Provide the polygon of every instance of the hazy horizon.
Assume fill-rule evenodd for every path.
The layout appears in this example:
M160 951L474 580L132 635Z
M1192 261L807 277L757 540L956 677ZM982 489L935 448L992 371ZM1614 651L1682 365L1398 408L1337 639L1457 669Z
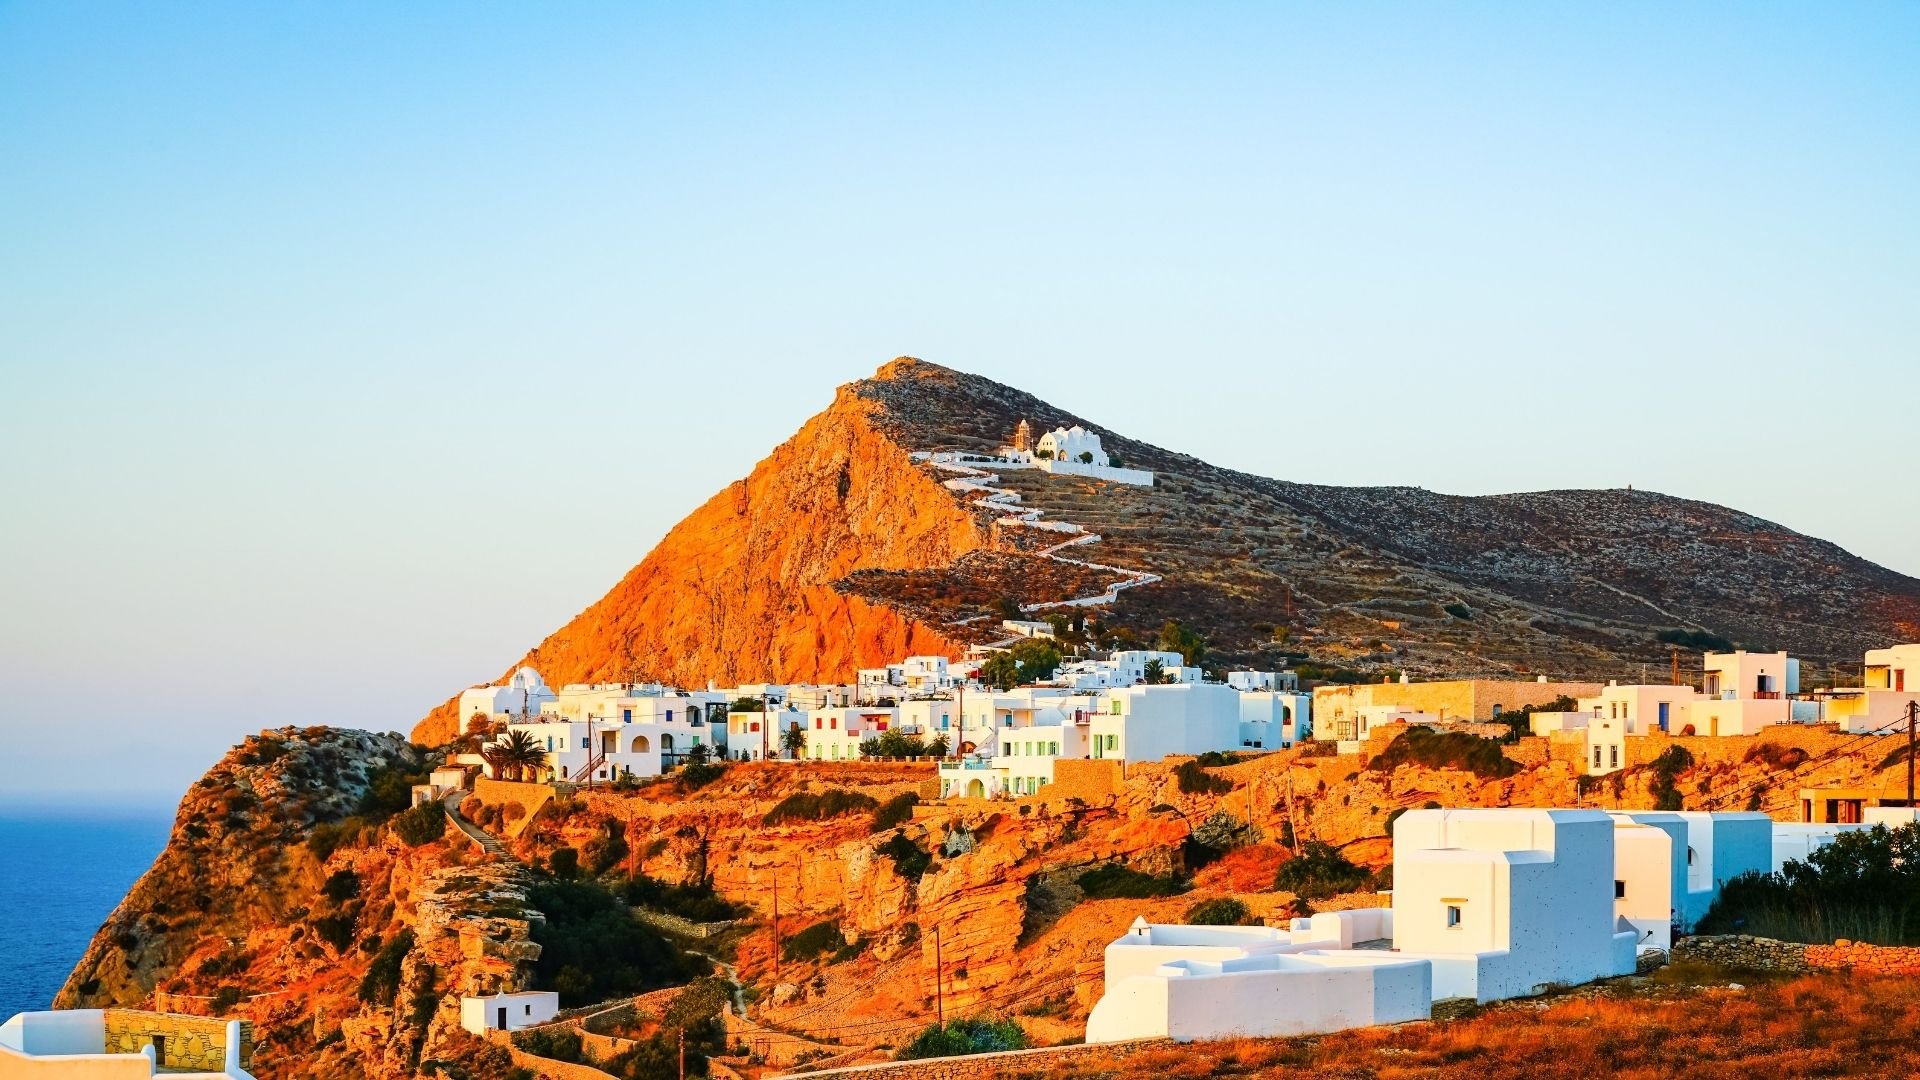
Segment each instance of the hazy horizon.
M261 728L322 723L402 732L458 688L490 677L602 594L676 522L828 404L833 389L904 353L997 379L1122 433L1248 473L1326 484L1409 484L1455 494L1632 486L1729 506L1821 538L1908 575L1920 574L1920 508L1903 498L1920 335L1920 9L1909 6L1329 9L1222 6L915 9L595 6L529 9L11 4L0 17L0 389L10 407L0 446L12 512L0 520L0 716L18 736L0 799L175 797L234 741Z

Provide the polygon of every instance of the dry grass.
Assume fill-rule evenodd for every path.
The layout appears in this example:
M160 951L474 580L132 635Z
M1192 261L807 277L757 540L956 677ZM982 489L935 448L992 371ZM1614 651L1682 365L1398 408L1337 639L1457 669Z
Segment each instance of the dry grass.
M1651 986L1635 992L1591 990L1488 1008L1465 1020L1360 1030L1306 1039L1245 1039L1131 1053L1080 1062L1054 1075L1084 1078L1279 1077L1451 1078L1485 1080L1506 1077L1627 1080L1737 1077L1746 1080L1817 1076L1920 1077L1920 980L1806 977L1744 988Z

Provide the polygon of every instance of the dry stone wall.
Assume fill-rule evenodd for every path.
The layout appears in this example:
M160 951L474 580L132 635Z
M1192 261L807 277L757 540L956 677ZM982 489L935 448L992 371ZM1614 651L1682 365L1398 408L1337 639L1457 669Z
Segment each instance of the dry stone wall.
M1131 1042L1064 1046L944 1058L939 1058L783 1074L788 1077L844 1077L850 1080L980 1080L997 1077L1050 1075L1082 1059L1111 1056L1117 1049L1140 1049L1158 1045L1173 1045L1172 1040L1141 1040Z
M177 1014L111 1009L104 1011L105 1029L105 1054L138 1054L142 1048L159 1040L162 1047L159 1066L170 1071L222 1072L225 1067L227 1044L227 1020ZM240 1021L240 1058L243 1069L251 1065L253 1047L253 1030L250 1022Z
M1675 943L1671 955L1676 962L1689 961L1704 963L1740 970L1803 973L1814 970L1807 957L1808 945L1746 935L1705 935L1685 938Z

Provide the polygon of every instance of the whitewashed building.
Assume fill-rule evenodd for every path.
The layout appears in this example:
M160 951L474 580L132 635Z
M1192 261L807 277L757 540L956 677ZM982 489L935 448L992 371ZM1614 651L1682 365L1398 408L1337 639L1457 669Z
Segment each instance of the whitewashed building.
M1773 824L1766 814L1746 812L1660 811L1615 811L1613 817L1670 829L1671 820L1677 818L1685 827L1684 849L1679 860L1685 870L1684 878L1675 878L1670 906L1676 912L1675 923L1683 930L1689 930L1706 914L1725 883L1748 872L1769 872L1773 864Z
M1852 733L1886 732L1904 730L1909 703L1920 698L1920 644L1902 644L1887 648L1867 651L1864 656L1862 686L1818 691L1799 704L1812 705L1820 710L1820 719L1836 723L1841 731Z
M240 1020L188 1019L193 1032L182 1031L180 1018L132 1010L77 1009L17 1013L0 1025L0 1077L53 1080L139 1080L162 1075L183 1080L255 1080L249 1070L250 1045ZM128 1039L139 1041L138 1049L129 1053L118 1048ZM196 1059L194 1064L182 1065L183 1050Z
M1269 691L1296 692L1298 688L1298 674L1290 671L1265 672L1261 671L1232 671L1227 674L1227 684L1240 691Z
M625 776L654 777L698 750L716 758L727 751L726 696L718 691L667 691L652 685L614 684L570 684L531 722L512 721L508 732L524 732L545 750L549 779L583 783L613 781Z
M1093 695L1031 687L991 697L981 712L994 725L988 733L972 727L960 760L940 763L942 796L1033 795L1052 779L1052 761L1061 757L1129 761L1157 761L1169 755L1190 755L1241 748L1240 693L1223 684L1198 682L1114 687ZM968 712L973 711L973 695L968 695ZM973 742L977 734L992 739Z
M1614 820L1603 812L1583 810L1462 809L1408 811L1394 827L1393 923L1395 948L1402 956L1426 958L1433 963L1433 994L1438 998L1471 998L1482 1003L1537 993L1550 984L1575 985L1635 971L1638 932L1615 915Z
M472 688L462 692L458 704L458 714L463 731L474 716L481 716L491 723L523 718L539 714L556 697L533 667L521 666L506 683Z
M547 1023L555 1019L559 1011L558 993L546 991L520 991L461 997L461 1027L476 1035L484 1035L487 1030L514 1031Z
M1671 928L1667 912L1676 873L1685 881L1673 844L1687 829L1676 814L1644 822L1587 810L1473 809L1408 811L1395 821L1393 907L1322 913L1285 928L1166 926L1137 921L1104 952L1105 992L1088 1017L1088 1043L1158 1036L1182 1040L1308 1034L1426 1018L1436 1000L1461 997L1487 1002L1634 972L1638 948L1658 948ZM1378 938L1391 938L1392 952L1363 947Z
M1431 964L1387 952L1351 950L1352 932L1309 941L1313 933L1272 928L1152 925L1139 920L1106 949L1104 993L1089 1015L1085 1040L1092 1044L1143 1038L1170 1038L1180 1041L1321 1034L1350 1028L1425 1020L1432 1014ZM1380 912L1330 912L1334 922L1379 921Z
M1285 749L1312 737L1311 718L1312 694L1280 690L1242 689L1239 693L1240 717L1240 744L1242 748L1261 749Z

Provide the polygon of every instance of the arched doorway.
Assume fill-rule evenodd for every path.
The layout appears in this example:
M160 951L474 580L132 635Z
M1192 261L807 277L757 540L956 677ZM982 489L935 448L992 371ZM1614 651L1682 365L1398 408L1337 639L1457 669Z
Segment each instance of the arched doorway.
M638 754L650 752L651 748L650 740L644 735L636 735L632 741L631 748L631 752Z
M966 796L972 798L985 798L985 788L983 783L979 778L975 778L968 781L966 788Z

